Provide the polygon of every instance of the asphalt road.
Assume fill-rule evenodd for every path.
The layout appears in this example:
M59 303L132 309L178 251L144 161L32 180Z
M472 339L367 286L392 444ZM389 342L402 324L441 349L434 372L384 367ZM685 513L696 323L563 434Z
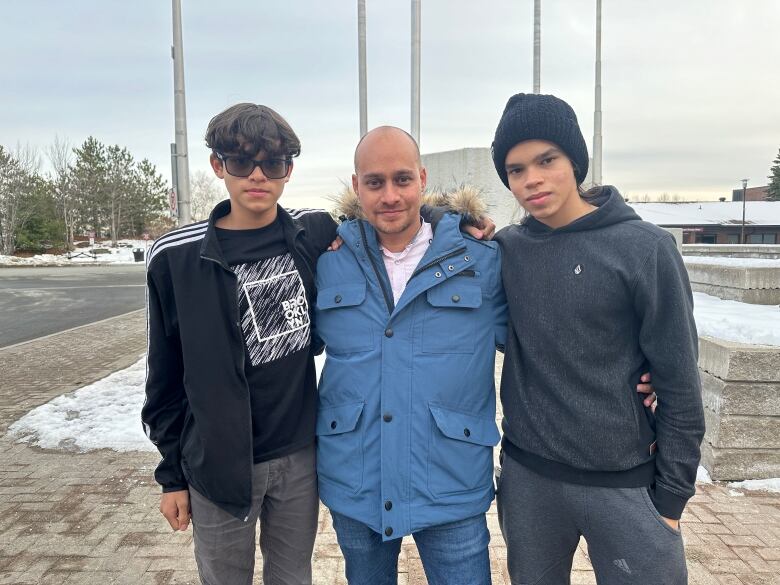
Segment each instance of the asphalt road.
M145 307L145 272L143 262L136 265L126 265L95 267L56 267L0 268L0 347L4 347L118 315Z

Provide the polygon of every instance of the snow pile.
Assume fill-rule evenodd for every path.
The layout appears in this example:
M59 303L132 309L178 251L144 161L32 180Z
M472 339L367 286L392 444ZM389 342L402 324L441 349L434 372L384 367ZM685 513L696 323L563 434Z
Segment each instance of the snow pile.
M780 308L775 305L755 305L729 300L723 300L704 293L694 292L694 315L699 335L715 337L723 340L749 344L780 346Z
M686 265L691 264L714 265L738 268L775 268L780 269L780 259L739 258L703 256L682 256Z
M118 264L135 264L133 249L147 250L151 245L153 241L135 240L119 240L116 248L111 248L110 243L97 243L93 246L81 247L77 248L68 254L55 255L51 254L41 254L30 257L23 257L0 255L0 265L13 266L30 266L47 265L63 266L77 264L103 263ZM92 253L97 250L97 255Z
M710 484L713 483L708 471L703 466L699 466L697 470L696 483Z
M729 487L752 491L764 491L776 493L780 493L780 478L772 478L770 479L748 480L730 483Z
M121 451L142 450L154 452L155 448L144 434L139 415L144 401L145 357L132 366L69 394L62 395L28 413L9 427L9 434L18 440L43 448L55 448L81 452L105 448Z
M23 257L0 255L0 265L15 266L55 265L60 266L69 264L70 262L66 257L48 254L43 254L30 257Z
M140 414L144 402L145 356L132 366L69 394L62 395L28 413L9 427L8 434L20 442L25 442L42 448L59 449L81 452L105 448L117 451L156 451L155 447L148 439L142 429ZM315 359L318 377L324 363L324 354Z

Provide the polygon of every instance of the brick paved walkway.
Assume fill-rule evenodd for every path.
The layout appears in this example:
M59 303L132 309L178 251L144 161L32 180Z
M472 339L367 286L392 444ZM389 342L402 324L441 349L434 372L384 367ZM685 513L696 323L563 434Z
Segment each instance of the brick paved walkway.
M173 534L157 511L159 492L151 477L158 458L152 453L118 453L107 450L85 453L43 450L13 443L5 434L9 424L40 404L134 363L145 348L145 325L141 311L0 351L0 584L54 584L83 585L98 584L157 585L198 583L193 560L191 532ZM726 485L704 485L690 503L683 521L691 585L780 585L780 494L745 493L736 497ZM315 583L323 585L344 584L343 563L327 513L322 511L314 559ZM413 541L406 539L399 566L401 585L423 585L426 581ZM493 507L487 520L492 534L493 577L496 585L510 584L505 571L505 554ZM583 543L574 561L573 584L595 584Z

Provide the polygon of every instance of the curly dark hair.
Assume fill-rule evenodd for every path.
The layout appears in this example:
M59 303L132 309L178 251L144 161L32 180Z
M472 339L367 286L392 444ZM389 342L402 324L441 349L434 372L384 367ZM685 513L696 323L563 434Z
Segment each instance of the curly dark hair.
M225 110L211 119L208 125L205 137L206 144L213 152L228 153L241 153L253 157L262 151L268 156L290 158L299 156L301 149L300 140L285 119L274 110L266 106L249 103L239 103Z

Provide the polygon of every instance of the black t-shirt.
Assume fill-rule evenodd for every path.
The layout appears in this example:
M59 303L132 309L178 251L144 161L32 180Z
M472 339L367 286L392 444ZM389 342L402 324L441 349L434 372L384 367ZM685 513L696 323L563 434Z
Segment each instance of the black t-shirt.
M245 370L251 398L254 463L265 461L291 453L313 443L316 414L316 375L309 357L311 341L310 313L304 284L286 244L282 227L278 219L264 228L245 230L230 230L217 228L216 232L223 256L238 278L239 308L245 347Z

